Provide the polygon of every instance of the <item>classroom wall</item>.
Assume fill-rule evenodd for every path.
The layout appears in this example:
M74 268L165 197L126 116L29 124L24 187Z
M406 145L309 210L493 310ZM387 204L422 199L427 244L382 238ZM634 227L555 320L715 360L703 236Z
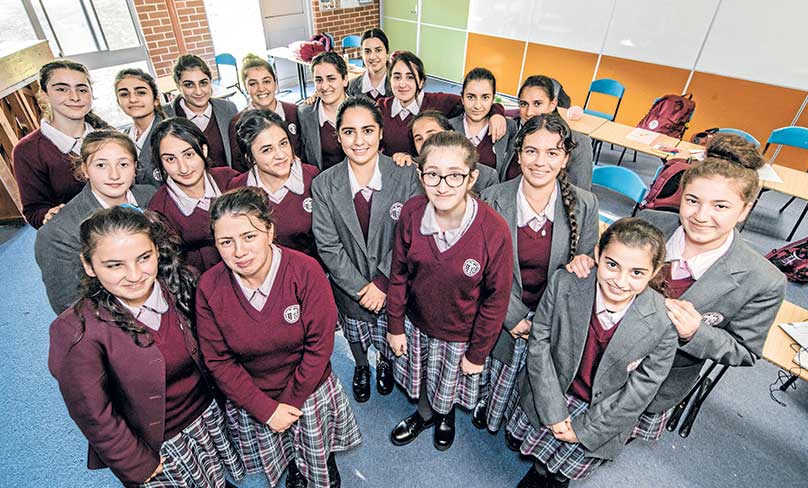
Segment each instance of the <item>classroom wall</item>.
M331 10L321 10L319 0L312 0L313 24L313 31L317 33L326 32L333 36L336 44L335 48L341 52L342 47L341 42L342 38L349 35L361 35L365 30L380 26L380 0L375 0L369 4L361 6L348 8L338 8ZM353 58L361 57L358 48L352 48L345 51ZM336 2L341 6L342 2Z

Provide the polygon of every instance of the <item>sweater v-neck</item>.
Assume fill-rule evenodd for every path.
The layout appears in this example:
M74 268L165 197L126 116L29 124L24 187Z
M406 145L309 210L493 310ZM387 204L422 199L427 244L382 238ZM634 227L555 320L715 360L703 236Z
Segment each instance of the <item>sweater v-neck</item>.
M445 261L452 258L458 252L458 249L465 247L464 245L471 236L475 236L480 232L482 215L484 213L480 207L480 203L478 200L478 209L473 221L467 230L454 245L444 251L440 251L435 240L434 233L427 236L422 236L427 238L429 242L429 246L435 257L438 261ZM420 234L420 229L414 230ZM423 212L420 217L423 218Z
M260 310L255 309L249 302L248 298L241 291L239 283L236 280L235 271L229 270L232 291L236 296L241 306L252 319L259 323L263 323L267 314L272 307L273 301L280 292L278 291L283 281L283 275L285 271L289 253L282 252L279 265L278 272L262 309Z

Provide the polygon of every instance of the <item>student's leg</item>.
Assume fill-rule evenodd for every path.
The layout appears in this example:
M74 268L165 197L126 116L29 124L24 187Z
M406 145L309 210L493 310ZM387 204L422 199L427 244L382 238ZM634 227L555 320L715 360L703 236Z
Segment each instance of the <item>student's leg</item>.
M429 402L427 393L426 378L421 378L417 410L412 414L401 421L394 429L391 434L391 441L394 445L401 446L408 444L416 439L418 435L426 429L433 426L435 422L436 415Z
M370 397L370 386L371 376L367 352L362 346L362 342L349 342L349 346L356 365L352 383L353 394L356 401L362 403L367 401Z

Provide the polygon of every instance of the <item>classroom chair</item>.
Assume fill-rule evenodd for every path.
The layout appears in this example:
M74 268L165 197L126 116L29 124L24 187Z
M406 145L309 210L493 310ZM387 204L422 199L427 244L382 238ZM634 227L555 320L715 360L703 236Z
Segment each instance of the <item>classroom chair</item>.
M732 134L737 135L742 137L752 144L756 147L760 148L760 142L753 136L749 133L745 131L739 129L731 128L719 128L717 133L728 134Z
M223 53L215 56L215 61L219 75L219 80L213 82L220 85L222 84L222 66L232 66L235 72L234 75L235 83L225 86L225 88L231 88L235 87L242 95L246 97L246 95L240 84L239 73L236 58L231 54L227 53Z
M358 35L350 35L343 38L341 42L342 44L342 53L344 57L346 48L361 48L361 37ZM348 62L349 64L357 66L362 67L364 66L362 58L357 59L350 59Z
M605 188L620 194L632 200L634 205L631 216L635 216L639 204L648 192L648 188L639 176L631 170L626 168L615 166L600 166L593 169L592 184ZM617 218L616 216L600 211L600 220L609 224L613 223Z
M781 128L772 131L762 152L764 155L772 144L780 146L789 146L804 149L808 149L808 128L797 126L790 126ZM807 201L796 223L789 234L786 240L790 242L808 211L808 203ZM779 213L782 214L797 197L792 197L780 208ZM778 155L780 147L773 155L772 160Z
M686 439L690 434L694 423L704 402L728 369L729 365L721 365L717 373L711 377L712 372L716 369L719 363L712 361L707 361L712 363L704 372L685 398L673 409L666 425L666 429L671 433L679 426L679 436ZM685 411L687 414L679 425Z
M618 111L621 102L625 92L625 87L617 81L612 79L602 79L591 82L584 105L584 112L588 114L614 121ZM587 109L592 93L598 93L618 98L614 111L610 114L603 112Z

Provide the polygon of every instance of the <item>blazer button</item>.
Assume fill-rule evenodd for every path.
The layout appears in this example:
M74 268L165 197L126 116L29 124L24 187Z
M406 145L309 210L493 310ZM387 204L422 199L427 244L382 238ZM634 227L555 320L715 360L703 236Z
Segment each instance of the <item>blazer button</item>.
M195 347L194 346L191 350L191 354L194 355L197 353L197 348Z
M596 392L594 396L595 398L599 398L601 396L601 392Z

